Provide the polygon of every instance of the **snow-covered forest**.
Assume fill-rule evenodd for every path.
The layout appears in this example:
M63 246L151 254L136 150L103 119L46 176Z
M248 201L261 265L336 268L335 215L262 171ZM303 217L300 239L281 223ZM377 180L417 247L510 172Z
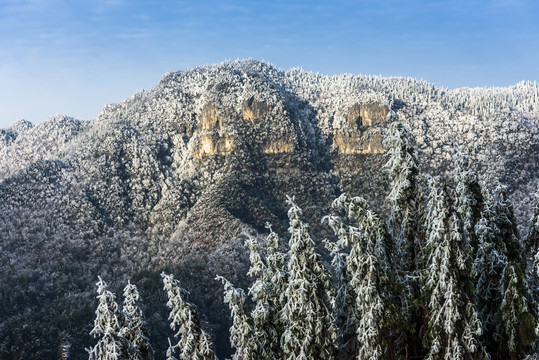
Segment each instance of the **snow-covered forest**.
M444 90L414 79L351 75L325 76L296 69L285 72L260 61L228 62L165 75L156 87L103 109L96 119L86 122L59 115L35 126L22 120L0 131L0 344L0 357L53 359L67 351L70 359L88 358L85 347L98 354L106 339L106 326L94 319L97 302L116 315L116 347L136 348L132 332L143 331L145 354L179 356L181 351L166 320L175 301L166 298L177 283L170 279L165 293L160 273L173 274L197 308L205 346L220 357L263 351L270 358L291 358L291 353L321 351L329 357L378 355L383 357L414 356L437 358L451 345L474 358L480 354L518 357L533 350L536 299L532 261L537 244L529 225L535 207L534 192L538 189L539 111L539 85L523 82L509 88ZM284 312L300 318L308 306L327 309L318 319L323 333L304 333L299 322L294 329L283 327ZM289 284L314 281L298 277L316 275L318 304L302 305ZM266 290L267 275L280 277L282 300ZM123 309L111 299L112 292L120 293L129 280L138 290L129 289ZM299 350L297 336L317 337L324 342ZM133 305L140 297L147 330L132 330L141 312ZM302 264L304 253L293 253L293 243L303 250L310 246L309 264ZM273 225L268 247L260 245L268 235L267 222ZM394 140L407 133L405 151ZM227 292L223 303L221 283L213 279L221 275ZM296 267L308 267L312 273L294 274ZM96 300L95 281L101 279ZM294 228L309 223L308 231ZM360 293L373 301L357 300ZM274 321L263 325L270 313Z

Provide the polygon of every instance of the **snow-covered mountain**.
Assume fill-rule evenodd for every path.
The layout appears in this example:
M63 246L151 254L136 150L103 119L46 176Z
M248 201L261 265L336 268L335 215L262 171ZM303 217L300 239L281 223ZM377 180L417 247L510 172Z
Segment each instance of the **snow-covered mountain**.
M509 88L444 90L411 78L389 78L355 75L324 76L297 69L284 72L266 63L249 60L201 67L165 75L156 87L117 104L106 106L94 121L83 122L67 117L54 117L36 126L20 120L0 133L0 304L0 358L54 358L64 341L73 344L74 358L83 358L93 314L93 285L98 275L119 285L129 277L137 283L147 304L163 303L157 274L164 268L173 269L193 292L194 300L203 309L222 308L213 278L215 273L225 274L236 283L244 282L246 254L241 238L241 233L264 234L266 221L274 224L274 229L286 236L286 195L295 195L319 240L329 232L319 219L328 212L329 203L343 191L365 197L383 211L388 179L381 169L385 161L381 142L385 134L387 113L392 109L414 135L423 173L450 180L454 145L469 155L472 165L483 181L507 183L521 225L530 217L532 195L539 185L539 85L523 82ZM167 334L161 318L166 311L153 305L146 309L157 350L165 346ZM206 319L214 328L223 325L216 312L206 311Z

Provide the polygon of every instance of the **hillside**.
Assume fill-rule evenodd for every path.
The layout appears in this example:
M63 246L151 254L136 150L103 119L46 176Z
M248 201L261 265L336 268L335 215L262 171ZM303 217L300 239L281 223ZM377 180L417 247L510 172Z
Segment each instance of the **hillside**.
M355 75L324 76L296 69L285 72L263 62L248 60L201 67L165 75L154 89L140 93L120 103L106 106L94 121L83 122L67 117L54 117L35 126L23 120L0 132L0 298L0 358L55 358L62 343L71 343L73 359L86 358L83 348L91 343L90 332L95 303L94 285L99 275L119 288L129 278L140 287L155 346L161 354L171 333L163 323L166 312L159 280L161 269L173 270L191 294L217 336L217 351L227 353L226 332L215 308L223 309L218 283L212 279L216 273L226 274L231 281L244 285L247 256L241 233L264 236L266 222L274 224L274 230L286 238L286 195L295 195L317 240L329 236L330 230L320 222L332 201L343 192L364 196L382 212L388 206L381 201L387 194L387 176L380 170L385 161L381 142L385 134L387 113L392 109L415 136L418 156L423 172L443 179L450 176L454 142L468 157L482 180L507 184L521 226L531 216L532 195L539 185L539 85L523 82L509 88L441 90L428 83L408 78L389 78Z

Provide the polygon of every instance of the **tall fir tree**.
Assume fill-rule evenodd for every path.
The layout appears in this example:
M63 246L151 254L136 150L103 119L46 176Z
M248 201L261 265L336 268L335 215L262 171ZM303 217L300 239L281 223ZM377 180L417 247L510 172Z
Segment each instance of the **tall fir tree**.
M535 309L530 306L532 301L525 274L526 263L518 232L516 219L513 211L513 207L507 195L507 187L499 185L495 190L493 198L493 205L495 233L499 240L505 244L507 262L501 275L500 288L501 303L495 315L497 322L497 335L500 339L498 353L506 358L515 359L524 354L538 340L535 331L537 322L534 316Z
M390 192L387 198L391 206L391 211L389 221L389 227L393 237L397 242L398 248L402 253L401 260L405 270L415 270L417 263L416 258L420 252L422 241L421 237L422 231L420 223L422 217L421 194L417 185L418 163L414 153L411 135L404 125L398 121L395 112L389 112L387 121L391 122L386 136L382 144L387 150L388 162L383 166L391 178Z
M330 217L330 224L340 239L341 244L350 246L350 253L346 259L347 269L350 278L349 286L354 298L354 309L353 314L355 318L357 343L357 359L372 359L395 358L395 353L391 330L394 318L398 318L398 312L394 305L391 301L395 284L392 278L392 269L390 256L392 247L392 241L384 222L378 214L371 210L367 202L362 198L358 197L350 198L344 194L334 201L333 207L345 210L347 216L350 222L357 223L357 227L349 225L345 227Z
M421 194L417 185L418 164L414 151L411 135L404 125L398 121L397 115L392 110L385 120L390 123L383 145L387 150L388 160L384 167L390 177L390 192L387 198L391 206L391 211L388 223L390 232L396 244L397 259L399 263L395 268L398 272L404 293L401 299L401 308L404 316L401 324L404 333L405 353L405 358L414 358L423 356L423 350L418 335L421 331L424 316L420 299L420 288L417 273L421 266L422 248L424 241L424 230L421 225L424 219Z
M95 346L87 350L89 354L89 360L112 360L135 359L140 359L140 354L127 339L121 335L121 330L125 321L125 315L121 312L115 299L115 295L109 290L105 281L98 277L97 290L99 303L96 312L96 317L94 321L94 326L89 335L100 338Z
M137 287L129 282L125 287L123 294L124 295L123 312L126 316L126 321L125 326L121 329L120 334L131 342L140 355L140 360L149 360L153 359L153 350L150 343L148 327L143 317L142 311L139 306L140 296Z
M453 158L454 164L454 171L453 178L456 185L456 206L457 212L464 226L464 232L466 236L474 254L476 253L479 243L475 231L475 225L479 222L483 208L483 198L477 174L470 168L468 157L457 149Z
M336 338L331 307L330 285L328 275L319 255L315 250L314 243L308 231L308 226L300 220L302 211L294 202L294 198L288 198L289 209L288 214L290 226L289 231L291 235L289 243L288 281L285 293L285 302L281 312L281 320L285 325L284 332L281 339L281 343L286 359L295 360L320 359L334 359L335 349L334 342Z
M171 275L163 273L161 275L163 279L164 287L168 297L167 305L171 310L169 317L171 321L171 328L174 330L179 329L175 335L179 340L177 344L170 347L167 353L167 358L173 358L175 351L179 349L179 360L216 360L212 345L208 334L201 328L195 306L186 301L187 291L181 288L179 281Z
M332 298L332 307L337 335L336 343L337 349L336 357L339 359L351 359L355 357L358 352L358 342L356 332L358 328L356 319L355 308L355 297L350 285L350 275L348 271L347 260L347 255L342 247L326 239L323 243L331 255L332 259L334 291ZM326 217L332 228L343 228L342 222L335 216L330 215ZM340 231L335 232L340 233Z
M534 195L535 205L533 215L530 220L528 232L525 243L526 245L526 253L529 254L527 257L528 262L533 266L533 271L534 275L539 276L539 189ZM536 302L539 302L539 298L536 298ZM536 286L539 286L539 284L535 283Z
M513 360L522 356L535 344L537 337L535 332L537 324L532 312L529 294L523 271L519 262L508 262L503 271L501 282L502 302L498 312L498 330L503 340L500 344L499 353L503 358Z
M230 342L235 351L231 360L255 360L270 359L271 357L267 355L263 346L257 338L253 319L245 307L246 296L243 290L235 287L226 279L220 275L215 278L224 284L224 301L229 306L233 323L230 329Z
M279 247L280 243L278 235L272 231L271 227L268 223L267 227L270 232L266 240L266 258L264 259L259 250L259 243L253 238L249 237L246 243L250 251L250 258L251 266L247 274L253 278L253 283L249 290L250 294L255 306L251 314L253 319L257 338L264 348L267 356L270 358L282 358L283 355L280 344L280 336L283 331L283 325L280 320L279 311L282 306L282 302L281 298L286 285L285 255L279 251Z
M500 305L502 300L500 288L501 288L501 277L504 269L508 262L506 246L503 240L499 236L495 221L496 217L493 208L493 200L486 186L487 185L481 184L482 189L484 204L480 219L475 227L475 232L478 243L478 247L473 265L476 276L476 289L475 289L477 308L483 329L483 342L489 353L495 358L498 350L498 344L502 340L496 330L497 326L496 314Z
M425 289L425 296L428 300L429 315L427 329L424 340L424 344L428 351L427 359L431 360L442 359L446 360L479 359L488 357L483 350L479 340L482 330L474 302L471 250L464 233L463 227L450 200L445 188L438 188L432 179L429 183L430 189L428 215L427 241L425 247L427 258Z

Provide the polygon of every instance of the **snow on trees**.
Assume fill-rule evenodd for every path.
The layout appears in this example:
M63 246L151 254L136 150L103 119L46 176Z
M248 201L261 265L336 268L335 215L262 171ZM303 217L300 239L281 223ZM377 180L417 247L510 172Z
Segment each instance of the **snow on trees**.
M417 185L418 164L414 154L411 133L398 121L395 112L389 112L387 121L391 121L386 137L383 141L383 145L387 150L388 161L383 168L389 173L391 179L390 192L387 198L391 205L391 214L389 220L390 230L398 245L398 250L402 252L401 261L404 261L406 270L414 270L417 256L420 250L420 236L419 221L421 205L421 200Z
M287 277L285 266L286 255L279 251L280 241L278 235L272 231L271 226L267 224L267 228L270 232L266 240L266 250L267 254L265 259L261 256L256 239L249 237L246 243L250 251L250 258L251 266L247 274L254 279L252 286L248 289L255 306L251 313L254 323L256 336L262 345L268 357L282 358L282 351L280 345L280 337L283 331L283 325L279 316L279 309L283 306L282 295L286 287Z
M176 350L180 351L179 360L214 360L216 359L210 339L208 334L201 328L195 306L186 301L187 291L180 287L179 281L174 279L172 275L168 275L163 272L161 275L163 279L164 287L168 297L167 306L171 309L169 317L171 321L170 327L174 330L179 329L175 335L180 338L176 345L170 346L166 356L171 359Z
M482 332L474 301L473 286L473 280L471 272L470 246L463 234L463 227L450 200L445 188L438 188L432 179L429 185L431 189L429 197L427 240L425 246L427 260L426 277L424 295L427 299L428 313L428 323L424 341L428 351L427 359L431 360L438 359L455 360L462 359L478 359L486 356L481 349L479 338Z
M106 283L98 276L97 290L99 303L95 313L94 327L89 334L100 338L95 346L86 350L88 351L90 360L110 360L133 359L140 359L138 352L128 340L122 336L121 332L122 326L125 320L124 315L120 310L113 293L109 291Z
M315 250L313 241L309 234L307 225L300 220L302 210L296 205L293 198L288 198L287 202L290 207L288 214L290 226L289 231L291 235L289 243L288 282L284 293L285 302L281 312L281 319L285 326L281 341L286 360L329 359L334 359L335 349L334 343L336 336L331 308L331 300L328 275L319 255Z
M403 294L401 304L402 313L405 317L403 326L406 330L405 341L412 356L421 356L421 345L416 334L418 333L422 323L422 312L419 300L419 288L417 272L421 263L420 255L422 250L424 231L421 227L421 221L423 217L421 205L422 199L417 184L418 163L415 157L411 134L397 119L395 112L390 112L386 120L391 122L385 138L382 144L389 151L384 155L389 158L384 168L389 174L391 180L390 187L390 192L387 198L391 206L391 213L388 221L389 231L396 245L396 254L395 259L399 262L396 267L399 272L399 281L403 286Z
M345 210L347 216L351 222L357 223L357 227L350 225L345 227L336 216L329 216L329 223L338 237L341 245L350 247L350 253L345 259L347 267L345 275L349 278L349 290L341 285L343 308L346 310L347 300L344 296L349 292L353 298L353 309L350 315L355 318L344 322L344 329L352 324L356 325L355 334L357 338L355 345L358 351L355 355L359 359L382 359L388 356L395 357L394 348L390 334L390 326L395 324L395 318L398 318L398 310L390 303L395 284L392 280L391 261L389 257L392 248L391 239L384 222L379 215L372 211L366 201L360 197L350 198L344 194L334 201L333 208ZM334 258L339 254L334 251ZM388 316L392 312L393 318Z
M465 235L468 237L468 241L474 253L477 251L478 244L475 232L475 226L481 218L481 213L483 206L483 200L479 183L476 173L469 167L468 157L457 149L454 156L454 173L453 177L456 185L456 210L464 226Z
M125 286L123 294L124 295L123 312L126 316L126 325L120 330L120 334L131 342L135 349L139 352L141 360L148 360L153 359L153 350L150 344L148 328L143 316L142 311L139 306L140 296L136 286L128 281L128 284Z
M245 307L246 296L243 290L235 287L226 279L220 275L215 278L224 284L224 301L229 306L233 323L230 329L230 342L235 351L232 357L232 360L270 359L271 357L267 355L263 345L259 342L255 333L255 328L253 320L251 316Z

